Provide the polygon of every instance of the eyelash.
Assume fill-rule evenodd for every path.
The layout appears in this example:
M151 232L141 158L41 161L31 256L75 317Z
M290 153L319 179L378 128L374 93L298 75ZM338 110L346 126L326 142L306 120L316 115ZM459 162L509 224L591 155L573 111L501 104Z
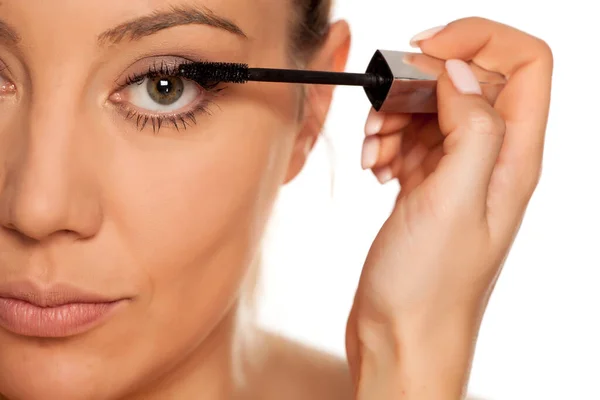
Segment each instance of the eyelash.
M197 124L196 114L211 114L209 107L215 103L211 100L217 93L221 92L224 88L218 88L218 82L207 85L201 85L196 82L193 83L198 85L207 97L200 102L191 110L182 113L172 114L155 114L147 113L134 109L126 104L118 104L123 112L125 119L135 121L136 128L141 131L145 128L151 126L155 135L165 124L169 124L178 131L187 129L188 126ZM133 74L127 77L124 83L120 85L117 91L118 92L134 84L141 84L146 78L165 77L179 77L178 71L182 65L187 63L169 64L161 60L160 64L157 63L150 65L147 72L140 74Z
M147 126L152 126L153 132L158 133L165 123L170 124L178 131L182 128L185 130L190 125L197 123L196 116L197 113L208 113L207 108L201 105L192 111L171 115L154 115L146 114L136 110L128 110L124 117L128 120L135 120L136 127L141 131Z

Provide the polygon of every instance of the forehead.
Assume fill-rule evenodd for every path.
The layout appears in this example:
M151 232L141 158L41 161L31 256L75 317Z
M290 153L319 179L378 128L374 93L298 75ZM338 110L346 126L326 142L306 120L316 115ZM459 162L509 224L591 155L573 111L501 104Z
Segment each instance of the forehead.
M97 40L102 33L130 21L160 13L169 12L174 9L201 9L209 17L214 16L216 20L225 20L240 28L247 37L247 41L251 44L268 47L285 40L291 13L290 1L281 0L86 0L0 0L0 20L16 31L24 47L34 48L46 44L50 41L67 46L75 46ZM233 35L222 29L203 27L212 30L210 37ZM202 36L194 37L189 40L204 40ZM195 23L189 26L201 26Z

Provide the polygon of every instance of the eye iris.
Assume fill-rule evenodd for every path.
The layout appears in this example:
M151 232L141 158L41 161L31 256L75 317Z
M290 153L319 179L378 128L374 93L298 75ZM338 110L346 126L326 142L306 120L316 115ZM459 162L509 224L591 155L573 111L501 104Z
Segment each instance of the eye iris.
M147 88L149 94L152 100L162 105L171 105L181 98L182 94L183 94L184 84L181 78L177 77L166 77L157 77L148 79Z

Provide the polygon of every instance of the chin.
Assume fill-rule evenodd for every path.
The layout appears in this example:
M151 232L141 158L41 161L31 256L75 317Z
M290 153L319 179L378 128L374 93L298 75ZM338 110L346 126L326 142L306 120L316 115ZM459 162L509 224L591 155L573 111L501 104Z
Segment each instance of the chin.
M37 376L34 376L21 380L21 382L12 382L5 388L4 386L0 387L0 400L5 396L7 400L101 400L98 394L91 391L84 386L75 382L66 384L63 382L53 382L48 379ZM15 377L12 379L20 379L20 377Z
M57 384L52 384L45 387L35 385L31 387L20 387L10 388L4 392L4 388L0 393L0 398L2 400L5 395L7 400L100 400L101 398L96 394L74 387L61 387Z
M103 400L116 397L116 383L112 377L105 376L107 368L102 369L93 359L81 360L76 360L66 354L62 356L58 354L52 357L45 357L39 353L28 359L25 351L21 360L13 356L11 361L6 359L6 354L3 350L0 359L0 400L4 395L7 400ZM112 382L110 386L105 383Z

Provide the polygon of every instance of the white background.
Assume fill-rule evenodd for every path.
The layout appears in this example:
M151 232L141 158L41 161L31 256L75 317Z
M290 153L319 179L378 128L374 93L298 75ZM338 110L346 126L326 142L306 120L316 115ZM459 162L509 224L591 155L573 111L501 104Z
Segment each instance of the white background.
M543 177L490 304L481 330L471 380L471 393L490 400L573 399L600 399L600 252L600 156L600 130L596 122L600 112L600 25L597 2L589 0L554 1L508 0L496 2L481 0L436 0L411 2L406 0L339 0L335 16L349 20L354 34L354 43L348 70L362 73L376 48L413 51L407 42L416 32L466 16L480 16L504 22L542 38L552 46L555 57L554 84ZM360 156L364 123L369 104L360 88L339 88L325 133L328 144L321 140L302 175L283 190L267 245L262 280L260 320L269 328L337 354L344 355L344 332L346 319L363 262L373 238L387 216L397 190L394 183L381 187L371 174L360 169Z

